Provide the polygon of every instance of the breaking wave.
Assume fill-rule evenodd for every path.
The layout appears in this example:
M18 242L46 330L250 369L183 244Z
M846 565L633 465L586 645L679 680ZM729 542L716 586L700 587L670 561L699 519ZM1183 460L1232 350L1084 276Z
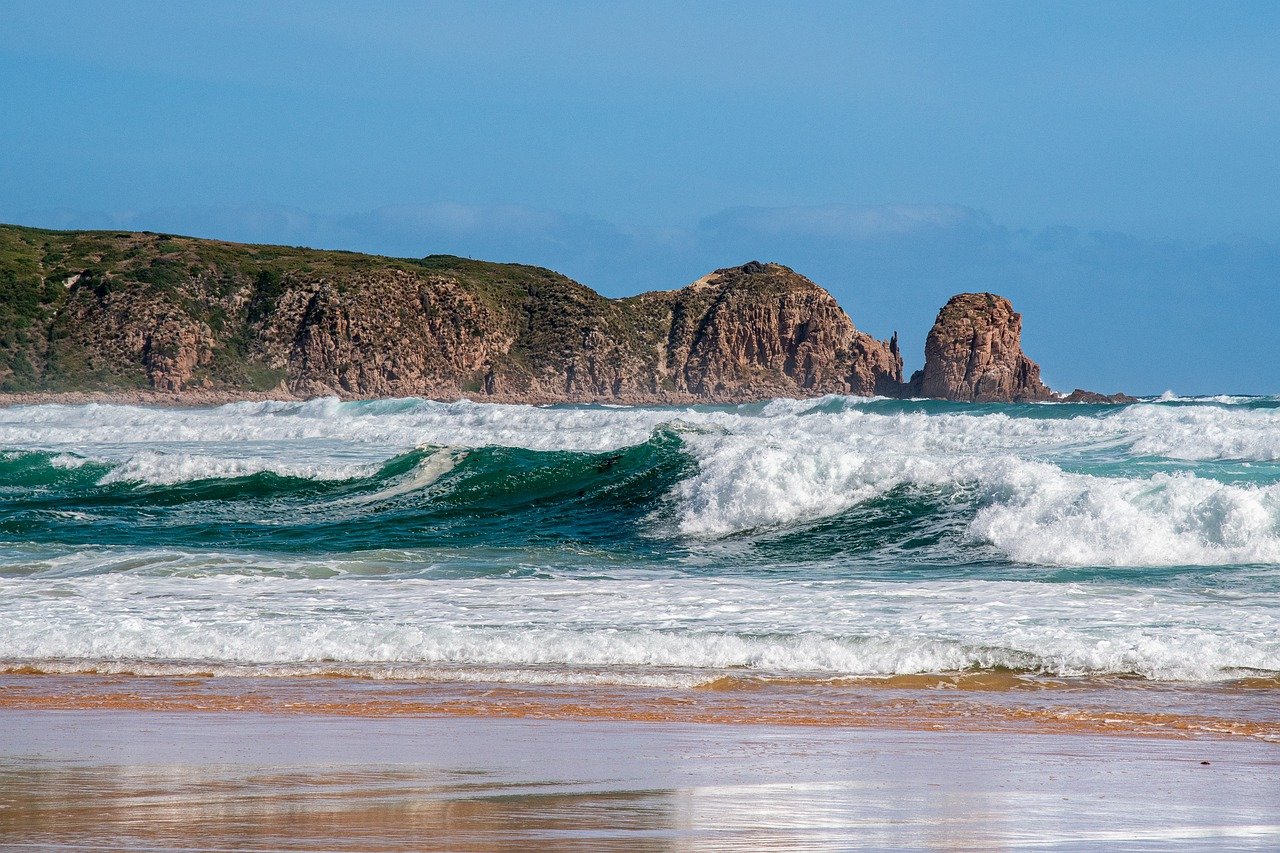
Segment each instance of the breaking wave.
M1251 616L1222 601L1198 601L1183 594L1007 582L933 582L910 586L864 581L772 581L708 578L547 577L535 582L505 578L410 578L357 591L350 576L317 580L232 574L193 579L107 576L61 580L54 600L13 602L1 632L8 661L71 661L74 668L92 660L143 673L146 665L198 671L211 665L276 667L280 673L353 672L364 665L383 677L426 677L441 667L518 668L529 681L563 678L565 669L603 668L688 679L690 670L845 676L998 669L1068 676L1119 673L1163 680L1205 681L1280 671L1280 615ZM168 592L183 606L164 604ZM109 603L86 609L88 601Z
M512 546L558 538L597 546L618 539L645 550L664 538L681 548L716 539L774 540L811 532L808 546L831 552L836 537L862 557L888 541L895 560L924 518L946 532L919 540L928 557L965 558L990 548L1012 562L1052 566L1142 566L1280 563L1280 410L1267 401L1189 405L964 407L953 404L826 398L738 407L669 409L505 406L404 401L237 404L210 410L169 411L118 406L36 407L6 411L0 437L10 449L0 465L10 482L2 531L65 541L129 541L128 530L166 526L180 545L223 545L233 539L270 548L327 547L338 537L354 547L439 545L487 539ZM88 513L78 524L66 511Z
M1275 398L1170 398L1123 406L966 404L830 397L725 407L643 408L508 406L420 401L252 403L186 411L114 406L37 406L0 409L0 647L5 660L58 669L229 667L240 672L375 671L376 677L439 677L693 684L727 670L843 676L993 669L1061 675L1123 673L1158 679L1212 680L1280 670L1280 406Z

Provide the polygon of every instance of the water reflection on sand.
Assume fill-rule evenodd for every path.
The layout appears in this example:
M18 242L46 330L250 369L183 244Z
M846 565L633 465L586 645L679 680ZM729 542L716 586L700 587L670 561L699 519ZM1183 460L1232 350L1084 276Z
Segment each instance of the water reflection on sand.
M5 711L0 724L0 847L219 850L563 850L817 850L896 847L946 850L1022 846L1106 849L1274 849L1280 842L1280 749L1258 741L1175 741L1069 735L953 733L548 720L361 718L271 715L81 711Z

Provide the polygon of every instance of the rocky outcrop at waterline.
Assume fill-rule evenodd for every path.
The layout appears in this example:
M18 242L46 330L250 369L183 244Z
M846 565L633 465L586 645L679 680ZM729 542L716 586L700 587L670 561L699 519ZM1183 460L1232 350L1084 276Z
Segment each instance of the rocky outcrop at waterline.
M924 368L913 375L909 384L910 396L979 402L1008 401L1039 401L1053 399L1055 395L1041 380L1039 366L1024 354L1021 347L1021 315L1015 312L1007 299L990 293L966 293L953 296L940 312L926 340Z
M685 287L612 300L549 269L444 256L404 259L275 246L254 246L144 232L60 232L0 225L0 392L7 394L87 393L221 399L241 395L467 398L507 402L580 402L649 403L730 402L837 394L940 397L971 400L1052 399L1034 364L1020 352L1020 318L1000 296L967 294L949 302L929 338L925 368L906 384L897 338L880 341L858 329L827 291L784 265L755 262L716 271Z
M1025 402L1048 401L1095 403L1132 402L1136 399L1122 394L1108 395L1077 389L1065 396L1055 393L1042 382L1039 365L1024 353L1021 346L1021 317L1006 298L990 293L964 293L952 297L941 310L926 340L924 368L914 373L904 390L906 396L975 402Z

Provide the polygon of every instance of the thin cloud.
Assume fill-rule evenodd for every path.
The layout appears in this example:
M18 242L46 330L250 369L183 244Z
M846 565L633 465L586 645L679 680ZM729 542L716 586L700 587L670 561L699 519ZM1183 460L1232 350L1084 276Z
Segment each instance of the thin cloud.
M699 227L708 231L734 231L759 235L840 240L870 241L925 232L958 229L981 230L994 229L995 225L986 214L963 206L947 205L862 205L829 204L817 206L772 207L740 207L727 210L704 219Z

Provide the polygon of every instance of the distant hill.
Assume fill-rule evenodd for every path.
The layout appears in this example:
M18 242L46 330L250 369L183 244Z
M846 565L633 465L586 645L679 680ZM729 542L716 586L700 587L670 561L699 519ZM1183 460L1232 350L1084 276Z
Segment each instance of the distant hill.
M928 338L925 368L904 384L896 336L886 343L858 330L829 292L783 265L754 262L718 270L683 288L612 300L550 269L437 255L407 260L339 251L241 244L147 232L56 231L0 225L0 393L9 399L73 395L212 401L254 396L371 398L408 396L538 403L557 402L663 403L730 402L837 394L934 397L969 400L1058 400L1039 380L1039 368L1020 351L1021 318L1003 298L991 294L961 294L946 304ZM1082 391L1071 399L1093 402L1108 400Z
M7 393L75 391L270 391L293 395L472 397L509 401L657 402L722 401L887 390L901 380L901 359L890 346L858 331L827 291L783 266L755 263L718 271L687 287L613 300L548 269L443 256L397 259L344 252L239 244L145 232L55 231L0 225L0 389Z

